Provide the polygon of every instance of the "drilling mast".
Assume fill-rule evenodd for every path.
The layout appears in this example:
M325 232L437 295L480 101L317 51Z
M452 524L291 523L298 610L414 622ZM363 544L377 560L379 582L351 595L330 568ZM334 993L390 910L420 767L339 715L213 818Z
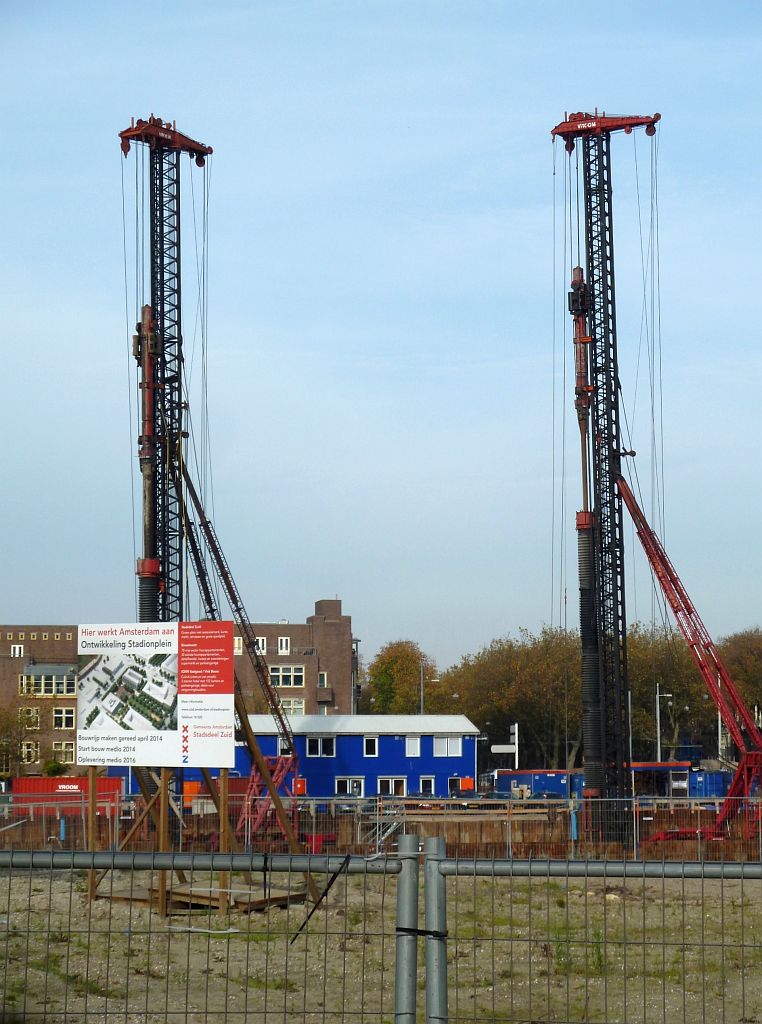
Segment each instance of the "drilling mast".
M581 435L583 488L583 508L577 518L580 588L580 624L582 640L584 777L586 795L623 799L630 794L629 735L622 500L617 487L623 454L620 423L616 320L610 139L612 132L622 130L629 135L635 127L645 127L646 135L654 135L660 115L611 117L596 113L572 113L552 130L552 136L562 138L570 155L579 139L582 156L585 218L586 279L581 267L574 268L568 306L573 317L576 373L576 404ZM592 474L592 509L588 506Z
M183 559L185 538L180 498L172 482L171 466L181 467L184 462L184 406L182 393L181 268L180 224L180 153L187 152L200 167L213 149L178 132L175 125L152 116L146 121L139 119L120 134L122 152L127 156L132 142L147 144L149 151L150 255L151 306L144 306L134 341L134 354L141 370L141 433L139 439L139 458L143 484L143 557L137 560L139 621L144 622L183 620Z
M139 618L141 622L180 621L183 617L183 562L187 547L208 619L221 618L202 550L202 537L228 600L266 701L276 723L282 752L277 757L264 758L252 730L240 681L235 677L234 700L238 723L253 759L252 786L260 796L253 831L273 812L292 852L302 852L292 818L287 813L278 790L296 776L298 765L293 735L256 644L256 638L220 545L187 470L184 453L186 403L182 390L183 367L180 290L180 154L186 152L202 167L213 149L177 131L175 125L152 116L147 121L139 119L120 134L122 152L127 156L134 141L149 148L151 304L143 306L132 348L140 369L141 413L139 456L143 485L143 557L137 560ZM151 789L149 773L137 768L135 774L145 796ZM210 775L204 774L219 810L219 800ZM316 896L313 880L307 879L312 893Z

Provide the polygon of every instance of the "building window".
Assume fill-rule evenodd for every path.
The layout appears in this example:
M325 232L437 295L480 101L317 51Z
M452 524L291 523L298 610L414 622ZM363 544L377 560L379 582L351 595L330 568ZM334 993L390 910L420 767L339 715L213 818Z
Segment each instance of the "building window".
M434 788L434 776L421 776L419 780L419 791L422 795L433 796L435 791Z
M39 762L40 758L40 743L37 741L24 741L21 745L21 761L25 764L35 764Z
M294 717L303 716L305 713L305 702L304 698L283 698L280 702L283 710L286 714Z
M36 632L32 632L31 634L30 632L30 640L37 640L37 634Z
M363 752L365 757L378 757L378 736L364 736L364 743Z
M460 757L462 752L462 737L458 736L433 736L433 755L436 757Z
M266 637L255 637L255 646L258 651L261 655L267 655L267 642Z
M420 736L405 736L405 749L406 757L420 757Z
M75 729L75 709L73 708L54 708L53 713L53 727L56 729Z
M24 640L25 638L25 633L21 632L19 632L18 637L19 640Z
M280 665L270 667L270 676L272 685L278 687L304 687L304 665Z
M13 638L13 633L11 632L9 632L6 634L7 640L12 640Z
M75 745L74 741L54 741L52 745L53 755L54 759L60 763L65 764L75 764Z
M40 726L40 711L38 707L24 707L18 709L18 714L19 724L27 730L39 730Z
M66 635L66 640L72 641L71 640L73 639L73 635L71 632L67 632Z
M47 641L49 637L49 635L47 632L43 632L42 635L42 640Z
M406 794L406 777L379 777L378 782L378 794L381 796L389 796L404 797Z
M307 738L307 756L312 757L335 757L335 737L331 736L311 736Z
M76 676L74 672L69 672L64 675L46 674L37 675L29 674L19 676L19 694L41 697L66 696L76 696Z
M10 651L10 656L16 658L22 658L24 655L24 648L23 644L12 644Z
M0 743L0 775L10 775L11 771L11 756L9 744L6 740L5 742Z
M317 714L321 716L326 716L329 714L329 710L328 705L324 704L319 705L317 710Z
M327 671L318 671L318 688L327 688L328 684L327 679Z
M337 777L335 781L335 792L337 796L364 797L364 777Z
M278 637L278 655L286 655L290 654L290 637Z
M60 633L54 633L54 640L58 641L59 639L60 641Z
M240 636L234 636L234 655L243 655L243 638Z

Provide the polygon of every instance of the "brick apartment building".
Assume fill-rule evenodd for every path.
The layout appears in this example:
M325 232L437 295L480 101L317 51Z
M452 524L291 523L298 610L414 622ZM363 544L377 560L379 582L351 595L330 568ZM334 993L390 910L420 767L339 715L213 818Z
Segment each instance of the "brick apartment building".
M76 711L79 659L77 652L77 625L0 625L0 707L12 715L7 721L19 722L14 735L0 736L0 777L12 774L41 775L48 760L74 766L76 754ZM352 638L351 617L343 614L340 599L316 601L315 612L302 623L277 622L254 625L261 650L286 713L295 716L307 714L333 715L353 713L357 668L357 642ZM250 661L242 653L240 637L236 637L236 670L247 698L258 694L259 690ZM9 746L19 744L19 756L13 755Z

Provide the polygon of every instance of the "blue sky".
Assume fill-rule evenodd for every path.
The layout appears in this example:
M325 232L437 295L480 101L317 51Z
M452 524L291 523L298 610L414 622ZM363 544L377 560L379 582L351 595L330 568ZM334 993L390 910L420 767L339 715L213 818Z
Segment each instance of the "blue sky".
M571 391L561 403L565 270L558 244L554 269L554 160L549 131L567 110L605 108L609 113L663 113L659 134L660 278L667 548L711 631L719 635L760 624L759 465L760 112L761 10L756 3L607 5L587 4L431 1L186 3L2 5L0 41L4 135L2 229L4 371L0 378L3 437L3 621L122 621L134 618L132 477L136 447L129 420L119 130L153 111L212 147L209 263L209 396L215 523L252 618L304 620L317 598L341 596L368 661L385 641L412 637L444 668L497 637L559 620L559 516L561 416L567 425L565 518L567 621L576 625L574 533L578 470ZM650 143L617 136L613 147L620 359L624 403L648 398L642 367L637 377L642 290L634 158L645 204ZM649 618L648 577L635 550L628 597L630 618ZM639 471L648 480L650 438L645 406L634 414ZM556 150L556 216L561 218L562 150ZM185 308L185 338L190 343L192 308ZM185 252L186 282L193 277L192 252Z

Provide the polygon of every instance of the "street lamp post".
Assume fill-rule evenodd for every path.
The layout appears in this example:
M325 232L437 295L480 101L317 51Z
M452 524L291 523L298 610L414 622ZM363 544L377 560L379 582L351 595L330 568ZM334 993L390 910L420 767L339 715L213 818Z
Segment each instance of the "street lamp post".
M672 693L660 693L660 684L657 680L656 687L656 721L657 743L657 762L661 762L661 729L660 706L660 698L672 698Z
M420 660L420 685L419 708L420 715L424 715L424 661ZM438 683L440 678L434 678L429 681L432 683Z

